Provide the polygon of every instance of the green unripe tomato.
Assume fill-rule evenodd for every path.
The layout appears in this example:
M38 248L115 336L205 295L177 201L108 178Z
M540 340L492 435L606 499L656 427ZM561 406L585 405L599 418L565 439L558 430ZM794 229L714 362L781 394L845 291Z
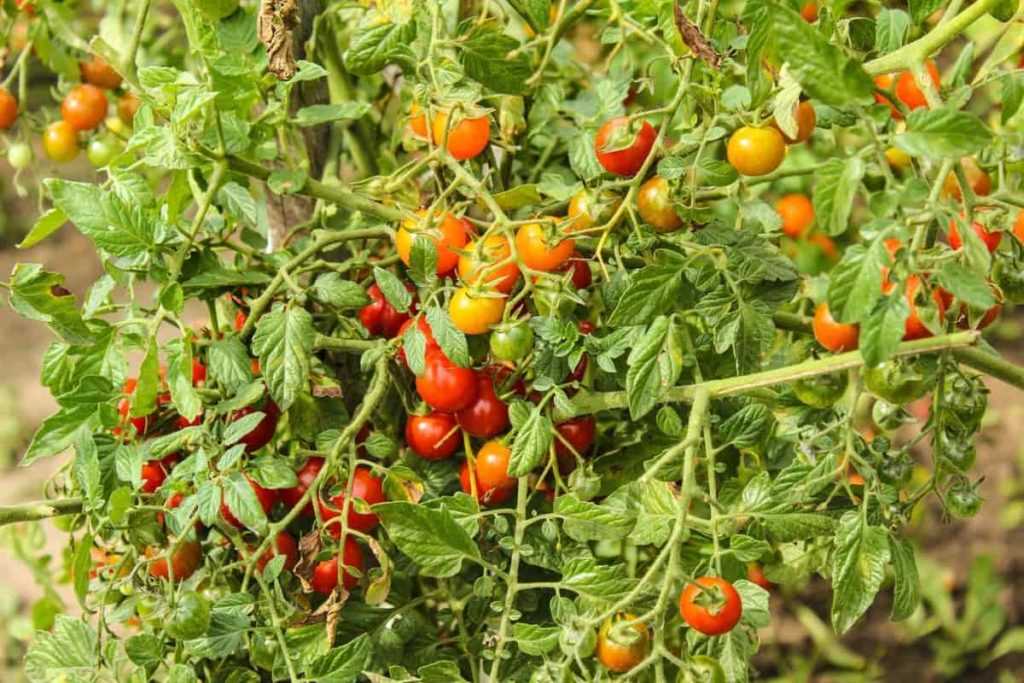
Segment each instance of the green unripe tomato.
M1024 303L1024 267L1016 260L1007 260L1001 262L997 270L996 281L1008 301L1017 304Z
M492 331L489 341L490 352L495 359L501 361L514 362L520 360L529 354L534 344L534 334L527 323L520 321L500 325Z
M87 150L87 156L91 164L98 168L107 166L118 154L118 149L112 141L101 137L97 137L90 141Z
M905 405L924 396L933 385L933 367L923 362L910 363L896 359L884 362L874 367L865 369L863 376L865 386L875 395L892 404Z
M725 673L718 661L705 655L696 655L687 660L684 667L679 673L676 679L677 683L726 683Z
M848 383L848 377L845 371L797 380L792 384L792 390L799 400L806 405L821 409L829 408L845 393Z
M980 509L982 500L977 490L977 485L964 480L956 481L945 496L946 507L953 516L960 518L969 518L975 516Z
M905 423L913 421L913 419L901 406L892 404L883 400L876 400L872 407L872 419L875 425L883 432L890 432L898 428Z
M166 632L173 637L180 640L187 640L200 637L205 634L210 624L210 602L197 592L191 591L181 595L172 610Z
M889 454L883 457L878 468L880 478L885 482L897 487L902 487L908 483L913 473L914 462L910 456L904 452Z
M958 472L964 473L972 468L976 459L976 452L970 433L961 433L948 429L938 429L933 436L933 446L940 461Z
M965 430L973 432L979 428L987 407L987 395L988 391L981 379L976 377L968 377L958 374L950 374L945 377L943 390L939 406L945 420L951 417Z
M21 142L16 142L9 146L7 158L10 164L13 168L19 170L24 169L30 165L33 159L31 148L28 144Z

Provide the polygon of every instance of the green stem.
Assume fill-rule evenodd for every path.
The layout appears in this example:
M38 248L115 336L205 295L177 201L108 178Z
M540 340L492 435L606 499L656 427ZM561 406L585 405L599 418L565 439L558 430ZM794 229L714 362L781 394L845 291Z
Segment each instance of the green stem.
M122 63L121 74L131 75L134 79L135 69L135 62L141 39L150 7L151 0L142 0L136 17L136 21L130 41Z
M518 479L518 484L515 527L513 537L513 547L510 561L509 580L500 622L489 679L493 681L501 680L499 676L503 653L507 638L507 634L515 602L515 597L518 590L517 585L521 551L526 527L526 507L529 497L529 482L527 477L523 476Z
M40 501L10 506L0 506L0 526L27 521L33 521L79 513L83 508L83 501L79 497L45 501Z
M314 348L323 350L342 351L348 351L359 353L378 346L378 342L370 340L354 339L347 339L332 337L326 335L318 334L315 339L314 344Z
M958 361L1003 381L1017 388L1024 390L1024 369L1000 357L977 348L958 348L953 350L953 355Z

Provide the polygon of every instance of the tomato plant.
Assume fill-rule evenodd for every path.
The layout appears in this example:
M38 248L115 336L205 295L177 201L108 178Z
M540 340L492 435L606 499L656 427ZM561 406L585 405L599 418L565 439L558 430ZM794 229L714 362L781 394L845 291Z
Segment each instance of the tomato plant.
M104 271L90 287L29 262L17 265L2 289L13 311L49 327L56 338L38 354L58 411L40 425L21 462L63 456L41 502L5 509L0 523L59 517L69 548L53 557L81 605L35 635L25 663L30 680L58 680L69 671L98 680L313 680L592 681L620 675L641 681L747 681L755 677L760 632L778 616L771 609L816 575L831 590L830 625L843 636L886 590L894 621L912 617L924 592L907 529L919 506L933 501L956 520L979 510L975 440L987 405L982 373L1024 388L1024 371L979 342L1024 295L1023 119L1014 12L999 0L900 5L652 0L261 3L129 0L84 11L45 1L1 17L11 44L0 104L8 160L45 210L21 244L26 248L74 229L92 244ZM40 140L47 159L67 163L85 148L93 169L34 163L29 140Z

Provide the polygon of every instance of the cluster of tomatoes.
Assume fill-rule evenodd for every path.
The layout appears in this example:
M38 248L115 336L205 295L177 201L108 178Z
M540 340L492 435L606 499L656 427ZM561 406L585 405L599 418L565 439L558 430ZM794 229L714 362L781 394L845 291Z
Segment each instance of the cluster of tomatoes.
M81 82L74 86L65 94L60 107L61 118L48 124L43 131L41 140L43 149L48 158L57 162L67 162L76 158L80 152L82 135L94 133L104 122L113 135L100 133L91 135L87 147L87 155L91 163L98 167L107 165L119 152L119 144L116 135L123 134L126 126L130 125L140 104L138 97L127 91L119 92L122 86L122 78L113 67L99 56L93 55L79 63ZM27 43L29 27L35 13L31 3L18 3L19 9L23 14L12 33L11 47L16 50L31 49ZM18 119L19 101L6 87L0 87L0 129L7 130L13 127ZM31 146L24 141L14 141L8 147L8 162L16 169L26 168L32 161ZM116 96L117 117L107 118L112 96Z

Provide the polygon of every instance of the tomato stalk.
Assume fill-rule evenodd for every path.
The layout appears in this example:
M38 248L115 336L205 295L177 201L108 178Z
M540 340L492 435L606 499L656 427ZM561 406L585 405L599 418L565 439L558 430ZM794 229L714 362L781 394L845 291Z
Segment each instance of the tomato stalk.
M518 479L517 498L513 536L513 547L511 555L508 576L508 589L506 594L494 652L494 657L489 675L489 679L493 681L501 680L499 676L503 653L508 636L509 627L518 589L518 578L521 553L526 526L526 508L528 500L528 476L523 476Z

